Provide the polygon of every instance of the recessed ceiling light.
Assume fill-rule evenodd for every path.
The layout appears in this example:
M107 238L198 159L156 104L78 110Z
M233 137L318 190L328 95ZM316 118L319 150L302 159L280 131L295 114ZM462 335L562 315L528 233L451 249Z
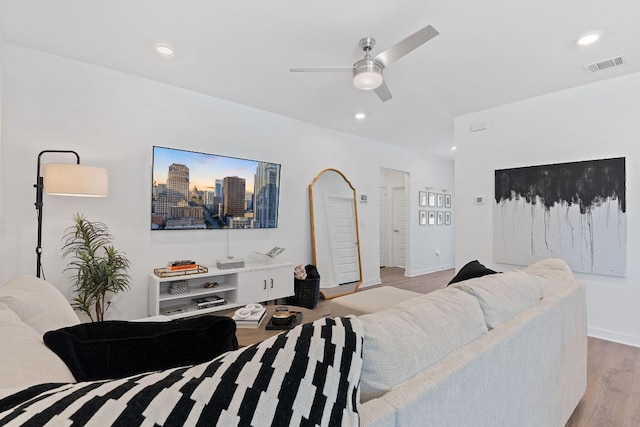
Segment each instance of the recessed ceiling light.
M366 118L366 114L361 112L360 113L356 113L354 117L358 120L362 120Z
M451 149L451 150L455 151L456 150L456 146L452 146Z
M584 46L589 45L594 43L600 39L602 35L602 31L593 31L595 32L590 32L583 35L576 40L576 43L580 46Z
M155 47L156 52L162 56L169 57L173 56L175 52L173 48L170 45L161 43L163 44L156 44Z

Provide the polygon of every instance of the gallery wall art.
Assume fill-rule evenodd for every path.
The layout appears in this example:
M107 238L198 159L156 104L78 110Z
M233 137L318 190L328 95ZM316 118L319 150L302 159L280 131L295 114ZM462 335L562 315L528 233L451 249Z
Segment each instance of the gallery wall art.
M626 203L625 158L614 158L495 170L494 242L494 258L496 262L509 264L528 265L536 261L551 257L564 259L574 272L619 276L624 276L626 268Z

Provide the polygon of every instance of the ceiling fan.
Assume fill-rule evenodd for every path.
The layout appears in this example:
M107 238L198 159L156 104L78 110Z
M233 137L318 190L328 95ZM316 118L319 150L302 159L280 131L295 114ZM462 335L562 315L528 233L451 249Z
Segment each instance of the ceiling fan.
M363 90L373 90L383 102L393 98L383 78L383 71L386 67L433 38L440 33L430 25L428 25L407 37L376 56L372 57L370 53L375 44L375 39L371 37L362 38L359 43L365 53L364 58L355 62L352 66L331 66L309 67L294 67L290 68L290 72L326 72L349 71L353 71L353 83L356 88Z

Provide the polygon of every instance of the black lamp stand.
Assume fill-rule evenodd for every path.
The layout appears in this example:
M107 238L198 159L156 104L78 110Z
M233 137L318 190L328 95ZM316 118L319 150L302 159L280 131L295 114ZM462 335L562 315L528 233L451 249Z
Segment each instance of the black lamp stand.
M44 178L40 175L41 159L42 155L46 153L61 153L74 154L76 158L76 163L80 165L80 157L75 151L67 150L44 150L39 153L37 160L37 169L36 184L33 185L36 189L36 197L35 206L38 213L38 228L37 235L36 258L37 256L36 265L36 276L41 278L41 259L42 249L41 245L42 237L42 218L43 202Z

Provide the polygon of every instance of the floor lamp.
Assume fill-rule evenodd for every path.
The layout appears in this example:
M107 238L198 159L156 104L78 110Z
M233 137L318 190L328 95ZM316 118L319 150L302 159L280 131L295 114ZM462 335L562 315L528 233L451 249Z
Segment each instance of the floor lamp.
M79 156L75 151L65 150L44 150L39 153L37 160L37 174L35 187L36 191L36 199L35 206L38 212L38 224L36 253L37 257L36 264L36 276L41 278L41 257L43 194L70 196L93 197L106 197L108 193L108 178L107 169L81 165ZM44 164L44 172L41 176L41 159L43 155L49 153L75 154L76 163L50 163Z

